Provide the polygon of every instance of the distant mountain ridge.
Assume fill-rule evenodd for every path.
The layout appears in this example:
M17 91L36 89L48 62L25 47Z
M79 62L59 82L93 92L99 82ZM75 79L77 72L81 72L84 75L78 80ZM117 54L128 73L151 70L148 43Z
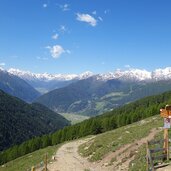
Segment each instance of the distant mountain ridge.
M81 74L50 74L46 73L40 74L33 73L29 71L24 71L17 69L12 68L8 70L8 73L15 75L21 78L31 85L32 86L38 91L42 94L44 94L55 89L62 88L67 86L72 83L85 79L92 77L96 77L97 80L106 81L114 79L117 79L122 81L143 82L141 81L148 82L153 82L163 80L170 80L171 78L171 67L166 67L168 68L161 69L157 69L151 72L150 72L146 70L136 69L132 69L130 68L126 70L115 70L114 72L110 72L101 74L93 74L92 72L88 71L85 72Z
M28 71L23 71L16 69L11 68L11 69L8 70L9 73L17 76L21 78L27 82L31 85L38 91L43 94L55 89L67 86L68 85L79 80L85 79L92 76L94 74L88 71L79 75L75 74L50 74L46 73L42 74L38 74L32 73Z
M20 77L25 80L33 80L35 79L45 81L49 81L56 80L61 81L80 80L88 78L92 76L96 76L97 78L102 80L119 79L128 81L132 80L130 81L154 81L171 79L171 67L167 67L163 69L157 69L151 72L148 71L143 69L132 69L122 70L118 69L113 72L111 72L100 74L93 74L92 72L88 71L85 72L81 74L47 74L49 73L39 74L32 73L29 71L24 71L17 69L12 68L8 70L8 72L14 75L16 75Z
M12 68L8 70L8 72L14 75L16 75L22 78L23 79L28 80L32 80L36 79L44 81L50 81L54 80L63 81L67 81L75 79L82 80L80 79L85 79L93 75L93 73L89 71L87 71L81 74L50 74L46 73L40 74L32 73L29 71L24 71L17 69Z
M0 90L2 90L9 94L13 96L15 96L23 100L28 102L32 102L34 100L39 96L40 96L40 93L33 88L32 86L22 79L21 78L6 71L1 68L0 69Z

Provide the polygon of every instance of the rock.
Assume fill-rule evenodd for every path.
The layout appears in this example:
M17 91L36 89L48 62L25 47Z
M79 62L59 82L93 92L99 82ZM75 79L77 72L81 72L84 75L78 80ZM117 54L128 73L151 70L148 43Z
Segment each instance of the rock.
M104 165L106 168L109 164L110 163L104 163Z
M129 131L125 131L127 133L131 133Z
M88 150L88 147L85 147L84 150Z

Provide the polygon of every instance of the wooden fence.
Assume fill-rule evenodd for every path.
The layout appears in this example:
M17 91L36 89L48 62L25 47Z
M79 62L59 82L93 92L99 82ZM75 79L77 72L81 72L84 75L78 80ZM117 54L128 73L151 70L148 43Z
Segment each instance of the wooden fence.
M147 151L147 157L146 155L147 163L147 171L155 171L156 168L163 167L167 165L168 165L168 163L164 163L163 165L163 161L165 161L169 159L169 150L168 145L166 147L166 144L168 144L167 140L168 139L162 139L164 140L159 140L147 141L146 147Z

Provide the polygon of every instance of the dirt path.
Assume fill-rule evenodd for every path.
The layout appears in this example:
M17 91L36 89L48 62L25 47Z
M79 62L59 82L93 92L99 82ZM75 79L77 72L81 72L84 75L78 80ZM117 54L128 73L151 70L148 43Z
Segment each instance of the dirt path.
M157 133L161 131L160 129L152 129L147 137L145 137L139 140L137 140L133 143L129 144L126 145L121 147L120 149L115 152L109 154L101 161L104 163L111 161L112 158L115 158L115 160L110 168L117 171L124 170L122 171L127 171L129 170L129 166L130 162L134 159L135 156L138 151L139 147L146 143L148 139L148 141L152 140Z
M98 162L90 163L87 159L80 156L77 151L79 146L84 143L90 141L92 141L92 137L84 140L79 140L71 142L65 144L60 148L58 150L55 157L56 157L56 161L50 164L48 164L48 170L51 171L102 171L122 171L120 170L126 171L128 170L130 162L134 159L134 157L137 152L138 148L148 140L152 140L154 137L160 130L154 129L152 129L147 137L138 140L131 144L128 144L122 147L116 151L109 154L104 157L104 159ZM115 158L115 161L111 164L113 165L109 165L112 158Z

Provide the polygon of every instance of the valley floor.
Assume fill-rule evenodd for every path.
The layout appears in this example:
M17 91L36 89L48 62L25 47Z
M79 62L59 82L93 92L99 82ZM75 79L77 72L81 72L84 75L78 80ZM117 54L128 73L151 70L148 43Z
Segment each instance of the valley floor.
M121 170L125 171L129 170L129 166L131 162L134 158L140 146L142 146L148 140L152 140L156 134L157 134L162 130L158 129L151 129L151 130L147 136L141 139L137 140L136 140L132 143L124 145L120 148L113 152L108 153L102 160L94 162L89 162L87 158L85 158L81 157L78 153L78 147L82 144L93 141L94 137L73 141L63 145L64 146L60 147L56 153L55 158L56 160L48 164L48 170L51 171L121 171ZM39 169L35 171L39 171L42 169ZM116 159L113 162L112 159Z

